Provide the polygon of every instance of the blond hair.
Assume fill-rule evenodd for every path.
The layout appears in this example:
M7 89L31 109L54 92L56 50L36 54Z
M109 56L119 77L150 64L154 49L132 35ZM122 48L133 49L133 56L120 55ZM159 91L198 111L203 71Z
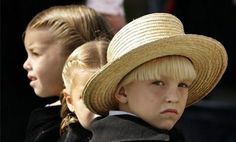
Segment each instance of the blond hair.
M68 58L64 66L62 74L63 79L65 87L71 90L73 81L73 79L75 79L76 72L78 69L82 69L86 71L94 72L102 67L107 62L106 59L106 54L108 43L109 42L103 41L92 41L86 43L74 50Z
M86 43L79 47L74 50L68 58L64 66L62 74L63 79L65 87L68 88L68 89L70 93L75 84L74 82L79 78L75 76L77 76L78 70L85 70L83 71L94 73L104 65L107 63L106 57L106 53L108 45L108 41L93 41ZM65 99L63 99L62 104L61 115L62 113L64 117L61 124L61 133L63 133L69 124L78 121L78 120L71 116L69 111L67 107Z
M53 35L54 41L59 41L63 48L64 49L62 53L67 56L77 47L89 41L96 40L110 40L113 36L112 32L110 28L106 22L100 14L94 11L94 10L83 5L66 5L62 6L54 6L47 9L39 13L31 20L27 26L26 31L35 30L43 30L45 29L50 31Z
M153 60L143 64L133 70L128 74L124 77L120 84L121 86L126 85L134 81L157 80L159 80L161 76L164 76L173 79L177 81L182 81L189 80L193 81L196 77L196 72L192 63L188 58L181 56L177 56L173 55L175 56L167 56L159 58L157 58Z

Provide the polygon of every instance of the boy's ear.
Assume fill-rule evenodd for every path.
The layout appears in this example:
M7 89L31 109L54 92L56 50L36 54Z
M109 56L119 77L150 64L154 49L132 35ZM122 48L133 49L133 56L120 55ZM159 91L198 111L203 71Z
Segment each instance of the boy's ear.
M122 86L120 87L119 87L115 94L115 98L121 103L126 104L128 101L127 95L124 87Z
M66 102L67 106L71 112L74 112L74 107L72 103L72 98L68 91L69 90L63 89L63 92L64 98Z

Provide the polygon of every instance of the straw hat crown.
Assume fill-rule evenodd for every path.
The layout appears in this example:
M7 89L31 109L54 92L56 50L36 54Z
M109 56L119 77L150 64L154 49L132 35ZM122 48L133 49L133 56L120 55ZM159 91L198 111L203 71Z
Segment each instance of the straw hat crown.
M155 13L147 15L132 21L132 24L129 24L123 28L116 34L111 42L110 42L107 54L107 58L108 62L110 62L118 58L124 54L140 46L150 42L159 40L160 39L178 35L185 35L184 31L183 26L181 22L178 18L173 15L166 13Z

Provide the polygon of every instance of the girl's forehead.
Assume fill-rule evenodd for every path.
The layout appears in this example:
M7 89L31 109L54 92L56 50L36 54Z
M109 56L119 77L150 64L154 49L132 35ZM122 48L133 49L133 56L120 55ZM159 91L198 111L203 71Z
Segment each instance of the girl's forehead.
M48 32L50 31L44 30L38 30L34 29L36 30L27 30L25 34L24 43L26 47L30 47L34 45L35 46L39 46L43 45L52 44L53 42L53 37L52 33Z

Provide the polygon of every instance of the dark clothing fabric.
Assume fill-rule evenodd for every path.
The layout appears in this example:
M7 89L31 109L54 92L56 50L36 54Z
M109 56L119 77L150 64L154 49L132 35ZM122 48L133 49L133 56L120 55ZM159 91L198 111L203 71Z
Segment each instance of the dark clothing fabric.
M187 142L236 142L236 108L236 104L234 101L230 102L223 100L206 99L199 102L187 108L186 109L182 117L178 123L180 125L176 125L183 133Z
M58 141L59 142L89 142L90 138L91 140L92 133L88 130L86 130L86 129L82 127L80 123L73 123L69 125L66 131L61 137Z
M29 121L27 128L25 140L24 142L56 142L59 137L60 123L61 123L60 110L61 106L49 106L51 107L47 107L39 108L33 111L30 116Z
M131 115L127 115L126 114L122 115L113 115L105 117L106 118L98 119L94 120L91 126L90 130L92 131L93 135L91 141L92 142L129 142L140 141L138 142L145 141L153 141L160 142L169 141L169 136L168 131L164 130L157 129L153 127L141 119L137 117Z
M178 127L176 127L172 128L169 132L170 138L170 142L185 142L185 137L182 131L178 129L176 128Z

